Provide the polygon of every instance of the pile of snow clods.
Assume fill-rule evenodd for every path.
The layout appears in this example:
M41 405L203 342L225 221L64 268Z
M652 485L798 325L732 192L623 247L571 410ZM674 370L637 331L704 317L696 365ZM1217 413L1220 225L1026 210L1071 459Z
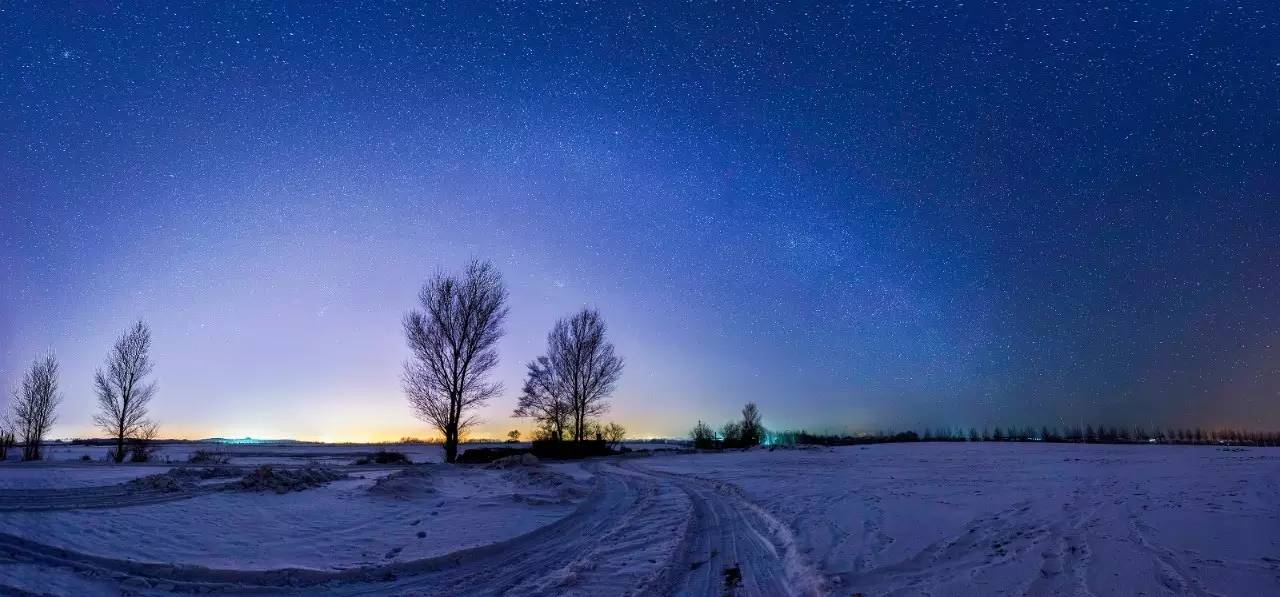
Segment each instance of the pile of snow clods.
M368 492L374 495L400 499L407 499L437 493L432 484L427 467L421 465L407 468L377 479L373 485L369 487Z
M531 453L524 453L522 454L516 454L499 458L487 465L487 468L494 469L507 469L524 466L533 466L539 464L539 459Z
M150 475L131 480L127 484L131 491L144 491L177 492L195 488L199 481L217 478L233 477L241 475L243 471L237 468L197 468L179 467L163 473Z
M235 488L244 491L273 491L281 494L323 486L330 482L346 478L347 474L325 467L310 465L303 468L276 468L269 465L262 465L236 483Z
M511 496L515 501L532 504L560 504L569 503L586 495L589 491L583 485L567 475L550 470L540 464L536 456L527 453L499 458L485 468L503 470L502 478L513 485L518 491Z

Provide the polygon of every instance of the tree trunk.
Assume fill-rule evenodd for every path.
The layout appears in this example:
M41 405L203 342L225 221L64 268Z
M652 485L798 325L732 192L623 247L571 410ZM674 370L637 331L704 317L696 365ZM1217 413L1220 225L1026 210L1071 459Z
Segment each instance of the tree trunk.
M452 434L446 434L444 447L445 449L445 462L451 464L456 462L458 447L458 441L456 435Z
M124 435L123 430L117 436L116 448L114 455L114 461L117 463L121 463L124 458Z

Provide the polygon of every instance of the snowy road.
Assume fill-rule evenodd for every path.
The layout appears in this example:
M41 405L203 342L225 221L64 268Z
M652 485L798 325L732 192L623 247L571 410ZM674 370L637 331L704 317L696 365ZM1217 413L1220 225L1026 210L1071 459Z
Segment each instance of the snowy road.
M593 464L596 481L592 495L568 516L536 530L505 541L435 557L339 571L291 569L271 570L232 570L141 562L97 556L46 545L10 534L0 534L0 567L13 574L41 576L69 592L115 594L123 587L140 594L176 591L275 594L292 592L343 595L429 594L452 595L807 595L820 593L819 577L802 563L787 527L741 496L733 486L692 477L650 471L636 461Z

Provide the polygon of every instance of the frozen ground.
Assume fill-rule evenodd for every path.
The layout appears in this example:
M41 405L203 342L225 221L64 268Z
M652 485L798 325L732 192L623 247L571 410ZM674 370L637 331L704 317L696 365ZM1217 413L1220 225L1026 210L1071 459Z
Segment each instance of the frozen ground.
M126 466L60 461L50 464L0 466L0 593L96 594L194 592L242 594L551 595L676 594L995 595L1280 595L1280 449L1232 451L1209 447L1001 444L902 444L824 449L682 454L506 468L349 466L367 447L295 446L287 451L242 445L230 466L272 463L292 471L311 463L323 463L348 478L286 494L238 491L223 487L237 479L217 474L169 492L128 480L167 471L172 465Z

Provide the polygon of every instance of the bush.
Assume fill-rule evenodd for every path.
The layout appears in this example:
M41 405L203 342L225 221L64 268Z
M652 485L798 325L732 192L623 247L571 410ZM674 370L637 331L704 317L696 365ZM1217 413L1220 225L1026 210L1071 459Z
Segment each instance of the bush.
M152 461L157 449L151 446L146 444L135 444L127 450L129 461L136 463L143 463Z
M608 444L611 449L618 449L619 444L625 439L626 431L624 427L616 423L610 422L601 429L603 438Z
M715 431L709 426L699 420L691 432L691 437L695 448L700 449L716 449L719 445Z
M742 435L742 425L734 420L723 425L721 433L722 443L723 448L737 448L744 447Z

